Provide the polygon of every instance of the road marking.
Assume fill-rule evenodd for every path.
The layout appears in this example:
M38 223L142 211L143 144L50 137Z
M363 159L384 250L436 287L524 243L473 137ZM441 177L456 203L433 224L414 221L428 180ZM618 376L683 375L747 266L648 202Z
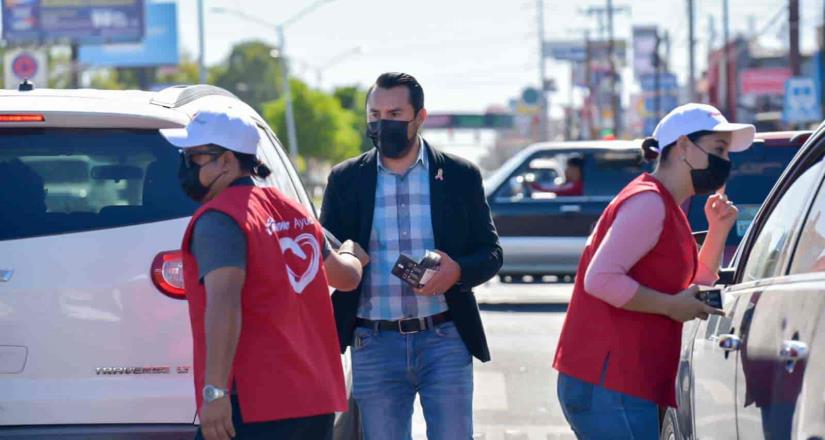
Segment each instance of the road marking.
M504 374L500 372L480 372L476 371L474 375L474 384L483 384L483 387L475 386L474 397L474 411L484 410L503 411L507 411L509 407L507 395L506 379Z

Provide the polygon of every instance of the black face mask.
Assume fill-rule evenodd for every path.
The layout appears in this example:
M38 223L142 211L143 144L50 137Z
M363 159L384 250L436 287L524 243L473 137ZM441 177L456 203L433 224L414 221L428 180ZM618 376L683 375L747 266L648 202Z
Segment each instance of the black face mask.
M178 175L179 182L185 194L193 200L200 203L208 193L212 186L224 173L222 173L215 177L209 185L203 185L200 180L200 171L203 166L193 162L182 153ZM215 157L206 164L216 161L219 156L215 154Z
M713 154L709 153L697 145L693 144L708 155L708 167L704 169L694 169L685 158L685 161L691 169L691 178L695 194L700 195L705 195L713 193L722 187L727 181L731 171L731 162Z
M380 152L384 156L393 159L397 159L403 157L413 147L415 138L409 139L407 134L409 125L412 121L400 121L383 119L378 121L368 122L367 136L371 139L373 144Z

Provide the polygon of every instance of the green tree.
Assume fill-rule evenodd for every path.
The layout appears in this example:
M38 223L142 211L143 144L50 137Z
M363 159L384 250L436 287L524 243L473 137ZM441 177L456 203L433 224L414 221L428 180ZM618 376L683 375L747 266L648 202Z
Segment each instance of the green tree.
M234 46L228 59L222 66L218 66L214 71L214 84L232 92L242 100L260 112L264 103L280 98L281 83L280 61L272 56L273 47L260 41L253 41L239 44Z
M157 83L179 85L188 84L199 84L200 80L198 62L189 53L184 53L181 57L179 64L173 69L158 69L156 80Z
M365 134L367 128L365 103L366 104L367 91L356 86L348 86L335 89L334 94L335 98L340 102L342 107L353 112L356 116L353 127L357 131L361 137L360 149L363 153L374 147L371 141Z
M299 152L301 156L338 162L358 154L362 136L355 128L357 115L342 107L340 101L332 96L316 90L312 90L304 83L297 79L291 79L291 84L297 136L299 143ZM274 128L285 148L289 148L287 134L285 111L286 101L282 98L265 104L263 114L270 126Z

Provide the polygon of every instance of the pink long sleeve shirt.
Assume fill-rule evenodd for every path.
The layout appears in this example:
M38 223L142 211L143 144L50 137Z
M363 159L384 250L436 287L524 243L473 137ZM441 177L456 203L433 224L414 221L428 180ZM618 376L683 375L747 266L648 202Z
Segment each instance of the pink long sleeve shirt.
M653 192L642 192L630 198L620 207L615 220L595 254L586 272L584 284L586 292L616 307L622 307L630 301L641 285L627 274L635 264L655 247L663 230L665 215L665 204L659 195ZM712 285L719 277L701 261L699 261L695 284Z

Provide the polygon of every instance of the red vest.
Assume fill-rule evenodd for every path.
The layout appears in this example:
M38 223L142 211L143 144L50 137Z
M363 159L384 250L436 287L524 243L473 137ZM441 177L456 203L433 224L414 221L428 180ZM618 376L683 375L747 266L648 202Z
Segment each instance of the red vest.
M665 217L662 234L654 248L631 268L628 275L642 285L667 294L676 294L689 286L695 277L698 255L697 249L688 220L667 189L652 176L645 174L634 180L608 205L589 239L578 268L574 290L556 352L554 367L561 372L593 384L599 384L605 364L604 386L609 389L653 401L663 406L676 407L675 390L680 351L682 324L664 316L629 311L615 307L587 293L584 288L585 273L594 255L612 224L620 207L628 198L645 191L657 192L665 203Z
M195 222L208 210L220 211L235 219L245 233L247 241L247 258L246 277L242 292L242 327L229 380L226 384L211 384L228 387L235 382L244 422L261 422L326 414L347 409L346 393L333 313L322 256L323 233L315 218L275 189L238 186L229 188L199 209L192 218L182 244L185 292L188 300L193 337L195 386L198 409L203 405L201 391L204 385L206 346L204 323L206 302L205 287L200 283L197 264L190 250L190 243Z

